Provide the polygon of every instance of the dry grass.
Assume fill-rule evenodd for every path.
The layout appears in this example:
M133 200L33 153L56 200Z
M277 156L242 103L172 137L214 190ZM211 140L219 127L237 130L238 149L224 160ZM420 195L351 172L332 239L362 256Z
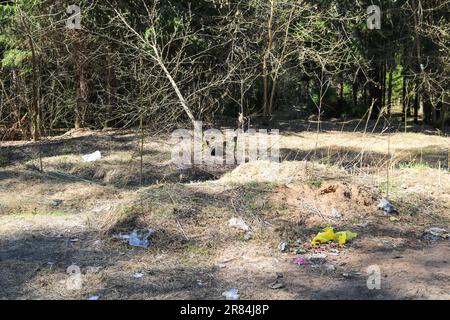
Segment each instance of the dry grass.
M421 240L422 231L431 226L450 227L450 176L442 164L440 171L433 159L449 146L449 138L419 134L392 134L391 139L392 158L387 154L387 137L335 131L320 134L314 158L315 133L284 133L281 143L285 160L276 167L266 162L243 164L213 180L220 172L180 171L166 162L170 156L170 145L165 137L146 139L144 151L144 182L140 185L140 161L137 151L138 136L131 133L103 132L79 132L67 138L72 140L42 149L44 173L36 171L37 158L29 159L22 154L34 146L28 143L20 153L16 143L8 152L12 160L0 173L0 235L2 254L0 278L0 298L32 298L85 299L94 293L105 299L190 299L221 298L221 291L237 286L244 299L361 298L378 299L379 293L368 292L361 279L344 279L341 274L350 270L364 272L367 265L378 263L389 276L382 294L387 298L421 298L448 297L449 285L439 283L438 273L445 277L449 276L441 257L449 248L442 243L431 244ZM302 268L292 263L296 249L303 248L311 252L329 252L330 246L312 248L307 244L321 228L328 225L354 230L360 237L342 250L340 256L328 256L327 261L337 266L336 272L330 273L323 268ZM148 250L133 248L111 236L147 226L156 230ZM378 199L387 191L386 169L389 168L389 197L400 213L400 221L392 222L376 207ZM65 286L66 269L72 262L82 267L84 283L81 291L68 291ZM246 238L244 232L227 227L228 219L241 216L251 227L251 239ZM274 280L275 272L284 272L287 286L279 291L268 290L268 285ZM104 157L98 162L86 164L81 161L81 154L101 149ZM283 254L276 249L279 242L288 242L290 250ZM414 282L425 289L417 293L408 284ZM51 206L51 199L64 200L57 208ZM430 263L437 270L437 274L426 274ZM132 276L137 272L146 274L141 280ZM363 167L358 157L364 149ZM96 272L89 272L89 267L102 267ZM341 213L340 217L334 217L332 208Z

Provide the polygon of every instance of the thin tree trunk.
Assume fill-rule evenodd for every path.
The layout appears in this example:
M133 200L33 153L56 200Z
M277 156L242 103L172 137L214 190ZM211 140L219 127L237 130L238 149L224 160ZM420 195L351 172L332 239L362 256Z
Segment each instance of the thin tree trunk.
M273 42L273 34L272 27L274 12L274 0L270 0L270 14L268 22L268 42L267 46L266 51L263 57L263 112L265 118L270 114L269 105L269 68L268 64Z
M289 19L287 24L286 25L285 35L284 38L282 52L281 50L279 61L276 67L272 81L272 87L270 97L269 99L268 114L271 115L273 111L274 99L275 97L278 78L279 72L282 66L283 62L285 58L285 54L287 46L289 34L289 30L291 23L294 9L292 9L290 13Z
M37 79L38 77L37 72L37 60L35 47L31 31L26 23L19 4L16 3L22 25L28 39L28 43L32 54L32 91L31 114L31 118L32 124L31 128L32 134L32 139L35 141L39 140L40 136L39 127L39 109L38 86Z
M391 116L392 108L392 97L393 83L392 85L393 72L391 69L389 72L388 89L388 114L389 118Z
M403 114L402 119L404 122L406 119L407 110L406 99L406 78L404 73L403 71L402 78L402 116Z
M107 118L105 122L105 127L109 127L114 124L111 118L112 114L113 114L113 110L115 103L114 99L115 95L115 78L116 80L114 66L112 60L110 56L108 56L107 69ZM111 48L108 48L110 53L111 55Z
M447 117L449 101L448 100L448 95L449 94L445 93L441 101L441 108L439 125L439 129L442 131L444 131Z
M414 90L415 95L414 104L414 122L415 124L419 124L418 116L420 104L420 96L419 92L418 87L416 84Z
M356 76L355 79L353 83L352 90L353 100L354 110L357 110L358 102L358 84Z
M88 101L88 82L86 78L85 73L82 66L79 66L79 75L77 93L77 98L75 114L75 129L81 129L84 125L84 118L87 107Z
M386 61L383 61L383 64L381 73L382 81L381 91L382 107L382 111L386 106Z
M344 83L343 76L341 79L339 91L339 113L341 114L344 110Z
M31 49L32 55L32 99L32 137L34 141L38 141L40 137L39 113L39 105L37 77L37 64L35 48L33 40L30 35L29 40L29 44Z

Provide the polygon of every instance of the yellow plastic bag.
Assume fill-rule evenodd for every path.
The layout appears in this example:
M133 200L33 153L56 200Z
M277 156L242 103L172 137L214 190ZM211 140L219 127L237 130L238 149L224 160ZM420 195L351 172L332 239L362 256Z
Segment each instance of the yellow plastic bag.
M351 241L355 238L357 237L357 233L352 232L347 230L348 231L344 231L338 232L336 233L338 240L339 246L342 247L347 241Z
M318 233L316 237L315 236L311 243L314 245L326 243L336 240L336 235L332 227L328 227L324 229L323 232Z
M340 247L341 247L348 241L350 241L357 237L357 233L352 232L347 230L348 231L343 231L335 233L332 227L326 227L323 231L323 232L318 233L316 237L314 237L312 241L311 240L312 245L322 244L327 243L331 241L336 241L338 242Z

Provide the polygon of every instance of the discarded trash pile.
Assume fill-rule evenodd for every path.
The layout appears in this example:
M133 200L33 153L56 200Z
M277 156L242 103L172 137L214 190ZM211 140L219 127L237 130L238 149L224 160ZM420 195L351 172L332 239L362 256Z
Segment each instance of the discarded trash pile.
M336 264L330 263L327 258L330 256L336 257L345 254L344 245L353 240L358 236L357 233L348 230L335 232L333 227L329 226L324 229L320 232L309 242L302 243L302 240L297 240L294 246L290 247L288 243L283 242L278 245L278 250L281 252L286 253L290 252L298 255L294 258L293 263L299 266L309 266L313 268L320 268L328 272L335 272L337 268Z

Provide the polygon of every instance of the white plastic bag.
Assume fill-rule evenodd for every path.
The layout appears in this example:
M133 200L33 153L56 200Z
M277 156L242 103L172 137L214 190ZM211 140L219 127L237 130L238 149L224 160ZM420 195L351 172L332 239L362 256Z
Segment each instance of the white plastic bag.
M239 295L238 290L239 289L233 288L222 293L222 296L224 296L226 300L237 300L239 299Z
M135 230L130 234L129 241L129 245L136 247L148 248L149 244L148 238L153 232L153 230L149 228L148 232L145 233L140 236L138 235L137 230Z
M99 151L94 152L94 153L82 156L83 161L86 162L94 162L101 159L101 152Z
M231 227L240 229L247 232L248 231L250 230L249 224L248 226L242 219L238 218L233 218L228 221L228 226Z

